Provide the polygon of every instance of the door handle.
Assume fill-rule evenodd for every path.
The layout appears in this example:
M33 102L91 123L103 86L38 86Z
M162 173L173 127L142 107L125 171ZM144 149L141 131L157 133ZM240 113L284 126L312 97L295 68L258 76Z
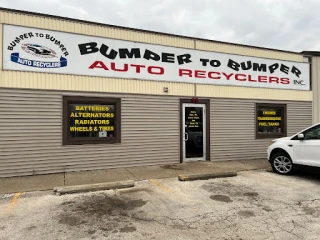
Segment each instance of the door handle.
M185 137L184 141L188 141L188 133L184 133Z

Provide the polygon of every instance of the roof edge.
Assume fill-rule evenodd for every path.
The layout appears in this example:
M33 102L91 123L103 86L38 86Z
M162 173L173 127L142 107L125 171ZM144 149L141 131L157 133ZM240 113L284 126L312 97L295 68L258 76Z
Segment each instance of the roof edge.
M6 8L0 7L0 11L12 12L22 14L39 16L44 17L50 17L50 18L76 22L95 25L115 28L140 32L149 33L168 36L188 39L192 40L196 40L209 42L228 45L244 47L253 48L261 50L267 50L280 52L294 54L301 55L305 52L296 52L278 49L273 48L269 48L257 46L242 44L227 42L215 40L205 39L187 36L168 33L134 28L114 25L96 22L85 20L71 18L48 14L43 13L33 12L22 10Z
M301 54L305 55L314 56L320 56L320 51L302 51Z

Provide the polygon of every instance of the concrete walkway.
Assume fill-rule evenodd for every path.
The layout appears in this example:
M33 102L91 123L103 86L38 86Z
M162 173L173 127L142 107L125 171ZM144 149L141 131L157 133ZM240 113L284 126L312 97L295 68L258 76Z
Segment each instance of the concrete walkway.
M270 168L270 166L267 160L247 160L245 161L234 161L204 162L199 162L165 165L147 166L124 168L77 172L56 174L40 175L22 177L6 178L0 178L0 194L40 190L50 190L56 187L79 185L132 180L137 181L151 179L172 178L187 174L207 174L216 173L235 172Z

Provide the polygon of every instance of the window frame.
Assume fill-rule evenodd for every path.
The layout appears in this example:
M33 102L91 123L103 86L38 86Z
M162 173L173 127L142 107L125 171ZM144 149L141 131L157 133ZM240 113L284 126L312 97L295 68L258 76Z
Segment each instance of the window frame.
M286 137L287 135L287 106L286 104L282 104L274 103L276 104L270 103L256 103L255 106L255 138L258 139L262 139L277 138ZM282 108L283 114L283 133L262 133L264 134L258 133L258 111L260 107L273 108Z
M110 144L121 143L121 98L105 97L96 97L74 96L63 96L62 117L62 145L74 145L97 144ZM93 138L82 138L84 139L78 138L79 139L73 138L69 138L69 134L70 126L69 124L70 114L69 104L106 104L104 105L110 104L115 105L114 122L114 137L102 138L97 137Z

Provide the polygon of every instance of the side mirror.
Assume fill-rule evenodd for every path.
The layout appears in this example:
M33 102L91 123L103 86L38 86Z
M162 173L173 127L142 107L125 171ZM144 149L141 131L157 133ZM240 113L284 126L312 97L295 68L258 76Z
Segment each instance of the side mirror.
M304 135L305 134L301 133L299 134L298 135L298 139L300 140L304 140Z

